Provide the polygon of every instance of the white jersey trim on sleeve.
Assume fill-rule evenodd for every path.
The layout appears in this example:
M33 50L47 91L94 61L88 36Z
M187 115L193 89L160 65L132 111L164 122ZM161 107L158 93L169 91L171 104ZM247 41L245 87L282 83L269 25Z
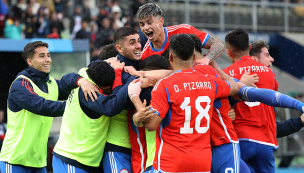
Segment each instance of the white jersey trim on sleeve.
M229 134L226 126L218 109L216 109L217 113L223 128L224 128L225 133L231 144L232 143L239 143L239 141L236 141L232 140Z
M160 168L160 160L161 162L160 158L162 150L163 144L163 139L161 134L162 134L163 127L162 126L163 123L160 124L160 129L159 133L161 142L160 145L158 153L158 170L162 170Z
M141 161L141 172L144 172L145 171L144 166L144 159L145 161L144 157L145 157L143 150L143 147L140 140L140 136L138 128L136 128L137 138L138 145L140 146Z
M207 32L207 34L202 42L202 47L206 47L205 46L207 42L210 37L210 36Z
M182 24L180 25L175 25L166 27L168 32L171 32L179 29L182 28L190 29L191 27L191 25L186 24Z
M277 148L279 147L277 144L277 146L274 144L260 141L252 139L243 138L239 138L239 141L248 141L257 143L270 146Z

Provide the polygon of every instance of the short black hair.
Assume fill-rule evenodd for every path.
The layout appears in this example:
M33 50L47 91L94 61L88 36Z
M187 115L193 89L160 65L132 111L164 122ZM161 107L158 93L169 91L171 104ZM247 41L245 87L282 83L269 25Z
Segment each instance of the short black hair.
M26 63L27 63L27 59L29 58L33 58L34 54L36 53L35 50L38 47L42 46L48 48L48 43L47 43L40 41L36 41L29 43L24 47L24 51L23 49L22 55Z
M101 51L98 58L100 60L104 60L108 59L112 57L116 57L118 55L118 51L116 49L114 44L109 44L107 45L102 47L101 50Z
M122 27L118 29L114 34L113 39L113 43L116 45L118 41L119 41L130 35L138 34L138 30L137 32L134 28L128 27Z
M255 56L259 58L260 58L260 55L262 51L261 49L264 47L268 49L266 50L269 50L269 46L267 42L263 40L259 40L255 42L250 45L252 46L250 51L250 53L249 51L250 56Z
M177 34L170 37L170 46L169 44L170 51L173 51L181 60L186 61L190 59L193 56L194 52L195 43L191 37L187 34Z
M114 70L107 62L103 61L96 61L90 65L87 71L87 73L89 77L94 83L100 87L105 87L112 86L113 83L115 78L115 74Z
M168 61L169 59L169 48L168 48L160 55L166 58Z
M248 34L246 30L241 28L238 28L231 31L227 34L225 38L225 42L229 44L231 46L237 50L242 51L248 50L249 48L249 38Z
M170 64L169 61L169 60L162 56L158 55L152 55L146 58L140 63L139 68L140 69L144 71L152 70L163 69L168 69Z
M202 43L200 39L194 34L188 34L193 40L195 43L195 50L201 54L202 54Z

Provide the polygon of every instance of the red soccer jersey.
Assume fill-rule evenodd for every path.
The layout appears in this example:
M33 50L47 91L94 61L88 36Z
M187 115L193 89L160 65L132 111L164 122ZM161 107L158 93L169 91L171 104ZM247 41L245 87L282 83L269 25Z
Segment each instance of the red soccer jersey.
M250 141L262 144L276 147L278 144L276 138L276 122L274 108L266 105L259 102L243 102L238 103L235 107L236 118L234 122L234 126L237 132L238 140L243 140ZM237 79L240 79L245 72L249 71L253 74L257 74L259 78L259 82L256 84L258 88L262 88L274 90L277 88L277 83L273 71L261 63L254 61L250 56L246 56L241 58L241 59L225 69L224 68L224 72Z
M131 162L132 172L135 173L141 173L145 171L147 155L146 148L146 142L145 131L145 127L136 127L133 122L132 117L132 116L134 113L134 111L130 111L129 109L128 114L129 134L131 146L131 152L132 150L131 157Z
M228 116L228 112L230 109L230 105L227 97L225 98L218 98L214 101L213 108L213 112L210 129L211 141L211 146L217 146L228 143L238 143L238 138L230 117ZM205 74L212 75L216 76L216 77L220 78L220 77L214 68L208 65L198 65L194 67L194 69Z
M200 38L202 42L202 47L204 47L208 40L210 36L209 34L198 30L192 26L187 24L180 24L182 25L177 25L166 27L164 27L165 35L166 33L166 38L161 49L154 49L151 42L149 41L146 43L142 51L142 60L143 60L148 57L155 54L160 55L169 47L169 39L172 35L179 34L194 34Z
M152 97L151 104L153 108L158 110L159 116L163 119L157 131L156 146L156 153L153 166L155 170L161 170L165 172L210 172L212 155L211 153L210 138L210 121L212 117L213 103L215 98L228 96L230 92L230 87L228 83L213 76L203 74L192 69L187 69L189 70L178 71L172 74L168 77L161 80L156 84L152 92Z

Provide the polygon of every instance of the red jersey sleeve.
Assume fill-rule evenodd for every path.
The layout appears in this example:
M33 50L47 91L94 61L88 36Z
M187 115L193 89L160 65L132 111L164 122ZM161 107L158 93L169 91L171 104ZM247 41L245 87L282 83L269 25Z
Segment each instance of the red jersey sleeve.
M168 31L171 32L169 31L174 32L171 34L194 34L200 39L202 43L202 47L204 47L208 40L210 36L208 33L198 30L194 27L190 25L186 24L181 24L183 25L176 25L167 27Z
M113 89L120 85L122 85L122 69L119 68L115 70L115 79L112 86L112 90L115 90Z
M206 47L205 46L210 36L208 33L201 31L197 30L195 27L191 26L190 29L190 31L194 34L199 38L200 38L200 39L202 43L202 47Z
M151 93L151 98L152 96L151 103L152 108L157 110L159 114L160 117L164 119L169 109L169 105L168 100L166 88L164 86L162 80L160 80L154 87Z
M226 81L222 80L219 78L215 78L215 82L217 86L216 98L224 97L228 97L230 93L231 88L230 87L230 83Z

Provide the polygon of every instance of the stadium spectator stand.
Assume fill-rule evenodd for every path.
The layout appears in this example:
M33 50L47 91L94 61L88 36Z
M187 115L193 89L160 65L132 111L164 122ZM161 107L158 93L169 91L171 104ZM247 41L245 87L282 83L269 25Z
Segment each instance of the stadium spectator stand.
M65 39L71 39L72 34L70 27L74 26L73 23L78 23L81 30L81 20L87 21L89 24L86 28L86 33L90 33L89 42L90 40L91 57L98 55L98 47L101 47L99 37L99 35L108 35L109 39L107 43L111 43L111 36L118 27L123 26L131 26L138 30L138 24L134 16L139 6L147 2L156 2L162 8L166 26L174 24L185 23L186 10L184 1L166 0L82 0L0 0L0 38L21 39L36 37L37 38L54 38L58 37L56 34L48 35L55 32L52 28L56 28L60 38ZM189 23L198 28L204 28L217 30L221 30L221 16L220 12L223 8L224 14L224 30L230 30L239 27L245 28L249 31L253 31L253 20L256 20L257 27L255 31L262 32L281 32L285 30L285 23L284 18L288 18L289 32L304 32L304 8L302 0L261 0L251 1L249 2L256 5L256 18L253 17L254 7L245 1L239 1L231 0L222 7L216 2L208 2L203 0L199 1L190 1L189 6ZM282 156L291 155L296 156L304 154L304 142L303 138L304 132L303 130L298 133L278 140L280 147L275 156ZM295 81L291 76L277 68L273 67L280 84L280 90L287 94L294 86L296 91L304 91L297 88L299 81ZM276 109L278 121L283 121L300 115L295 112L279 108L280 109ZM218 64L225 68L229 62L227 57L224 52L218 63ZM109 28L112 32L106 33L105 29L102 24L104 19L109 21ZM74 13L76 8L81 9L78 19L75 19ZM6 30L14 33L5 32L6 27L12 27ZM282 2L289 4L286 8ZM298 98L303 101L303 97ZM243 2L239 4L236 2Z

